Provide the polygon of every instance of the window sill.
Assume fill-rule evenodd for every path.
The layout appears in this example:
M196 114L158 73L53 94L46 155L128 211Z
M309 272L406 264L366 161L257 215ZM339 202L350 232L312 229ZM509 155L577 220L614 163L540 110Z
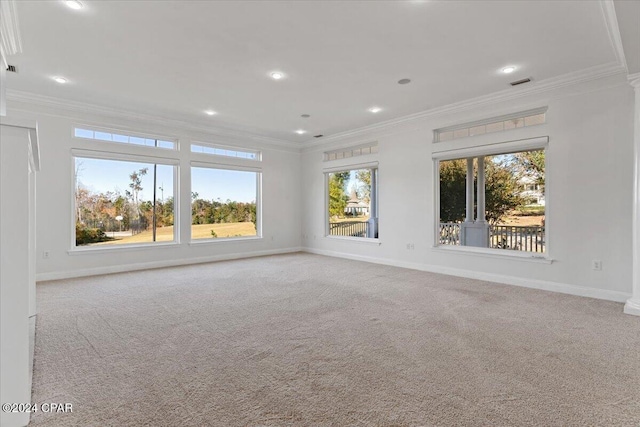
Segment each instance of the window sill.
M470 247L450 246L438 245L440 246L433 246L431 251L445 253L454 253L466 255L472 255L500 259L506 259L518 261L530 262L544 264L551 264L555 261L546 255L538 256L523 252L510 251L498 249L494 249Z
M372 245L377 246L381 245L381 241L377 238L354 237L338 236L324 236L325 239L332 240L350 242Z
M66 252L70 255L80 255L115 252L146 249L167 248L174 248L180 245L174 241L175 242L154 243L136 244L132 244L108 246L78 247L72 248Z
M217 244L229 242L247 242L263 240L263 237L259 236L251 236L247 237L243 237L221 238L215 238L203 239L191 240L189 243L190 246L195 246L213 244Z

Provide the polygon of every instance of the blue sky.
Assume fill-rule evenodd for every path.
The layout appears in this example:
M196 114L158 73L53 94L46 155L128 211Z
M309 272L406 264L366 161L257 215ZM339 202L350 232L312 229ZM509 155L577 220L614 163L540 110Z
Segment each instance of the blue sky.
M153 164L135 162L106 160L85 158L76 158L76 168L79 182L94 193L119 192L124 196L126 190L130 190L129 186L131 182L129 175L133 172L148 167L148 173L142 177L142 190L139 196L139 200L153 200ZM207 200L214 200L219 199L224 202L228 199L234 201L251 202L256 200L256 172L236 171L193 167L192 172L192 191L199 193L198 197ZM159 201L163 196L165 200L173 195L174 167L165 165L157 165L157 197Z
M256 200L256 173L252 172L192 167L191 169L192 191L198 192L198 198L209 200L219 199L225 203L228 199L233 201L244 202L252 202Z

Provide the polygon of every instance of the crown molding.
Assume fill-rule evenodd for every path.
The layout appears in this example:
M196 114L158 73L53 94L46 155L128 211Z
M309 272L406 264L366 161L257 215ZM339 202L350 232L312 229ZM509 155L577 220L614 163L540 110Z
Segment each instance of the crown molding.
M22 44L19 27L19 23L16 8L16 4L15 0L4 0L0 2L0 10L2 17L0 20L0 55L2 59L1 67L8 68L7 56L22 52Z
M452 114L466 111L481 107L488 106L525 97L532 95L556 90L560 88L612 76L626 73L625 69L619 62L613 62L584 69L532 83L530 86L511 88L485 95L458 102L370 125L324 137L322 141L314 140L305 140L303 151L311 150L331 143L354 137L364 136L369 133L379 131L385 131L398 126L417 122L427 119L447 114Z
M612 0L601 0L600 3L609 37L617 62L624 67L624 71L628 73L628 69L625 56L615 8L614 1Z
M210 126L172 118L142 113L131 110L118 109L110 107L53 97L27 92L7 89L7 100L17 102L44 107L56 111L50 115L67 116L69 114L60 114L60 111L71 113L93 114L118 119L134 120L153 125L158 125L205 133L219 139L230 138L238 140L251 141L257 143L266 148L271 147L296 151L300 151L300 143L263 136L249 131L218 126Z

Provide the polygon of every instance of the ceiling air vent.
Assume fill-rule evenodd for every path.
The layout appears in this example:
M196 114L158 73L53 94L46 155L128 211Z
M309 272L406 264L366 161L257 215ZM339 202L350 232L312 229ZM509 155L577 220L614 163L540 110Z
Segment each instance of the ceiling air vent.
M324 136L321 134L317 134L319 135L315 135L314 138L320 138Z
M520 80L509 83L512 85L510 86L515 86L527 83L531 81L531 78L527 78Z
M12 65L8 65L8 66L6 70L6 71L10 72L17 73L17 69L16 66Z

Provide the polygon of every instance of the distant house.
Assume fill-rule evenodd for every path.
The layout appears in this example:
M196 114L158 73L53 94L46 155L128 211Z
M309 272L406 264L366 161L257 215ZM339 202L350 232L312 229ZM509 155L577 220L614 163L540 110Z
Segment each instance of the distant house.
M520 195L526 199L530 200L529 204L533 205L537 205L544 206L545 204L544 186L538 183L535 177L526 176L521 178L518 182L521 187Z
M345 208L345 214L352 216L365 216L369 215L369 204L359 199L355 191L352 191L350 198Z

